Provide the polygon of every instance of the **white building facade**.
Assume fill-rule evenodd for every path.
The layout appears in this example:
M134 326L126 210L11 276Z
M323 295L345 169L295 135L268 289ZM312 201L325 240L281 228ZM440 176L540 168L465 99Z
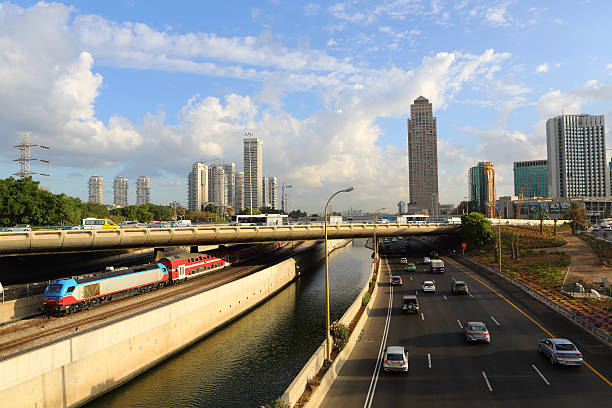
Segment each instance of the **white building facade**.
M244 163L244 205L253 209L259 209L263 204L262 190L263 188L263 176L262 153L262 143L260 139L251 137L243 139L244 145L243 153Z
M151 185L151 181L149 177L138 177L136 184L136 204L138 205L149 204L150 202Z
M118 207L123 207L127 206L128 202L128 179L122 176L118 176L114 178L113 187L113 192L114 199L113 204Z
M207 202L208 200L208 167L205 163L197 162L193 165L192 170L188 176L188 209L201 211Z
M103 204L103 189L104 187L103 178L99 176L91 176L88 181L89 193L89 202Z

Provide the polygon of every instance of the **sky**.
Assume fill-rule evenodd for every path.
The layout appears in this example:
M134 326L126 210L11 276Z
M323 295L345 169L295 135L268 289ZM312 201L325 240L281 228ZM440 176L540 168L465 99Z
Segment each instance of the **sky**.
M289 207L318 213L334 191L354 185L355 191L337 196L330 208L397 211L397 201L408 199L407 126L411 102L421 94L431 101L437 118L440 203L458 203L468 195L467 170L479 161L492 161L496 171L496 195L513 195L513 161L546 158L545 120L563 113L605 115L608 147L612 120L612 1L428 0L399 0L307 2L280 0L205 2L199 1L109 0L102 2L78 1L52 3L28 1L0 2L0 143L0 170L5 178L19 170L17 145L27 131L33 143L48 146L50 150L32 148L32 157L51 161L47 164L32 162L32 170L51 176L33 176L48 190L88 200L87 180L92 174L104 177L104 203L112 203L112 179L119 175L129 178L129 203L135 203L135 180L140 176L152 177L151 202L163 205L175 200L187 205L187 176L194 162L204 160L233 162L242 171L242 139L248 130L263 141L263 173L289 185Z

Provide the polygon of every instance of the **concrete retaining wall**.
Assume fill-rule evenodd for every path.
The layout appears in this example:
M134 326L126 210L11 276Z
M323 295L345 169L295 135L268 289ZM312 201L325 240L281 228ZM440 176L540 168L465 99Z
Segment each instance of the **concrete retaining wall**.
M308 407L318 407L327 393L352 350L357 340L358 336L366 322L378 291L378 285L376 285L370 300L358 322L352 332L348 342L336 358L329 369L324 376L320 384L311 395L309 401L303 406ZM324 340L291 383L284 393L281 398L291 406L295 405L303 393L309 380L315 377L323 365L326 356L325 349L326 345ZM348 326L355 317L361 306L363 296L369 289L369 282L376 270L380 271L380 267L375 264L373 264L369 278L359 295L343 315L340 322Z
M40 295L32 296L15 300L7 301L0 304L0 323L2 323L25 318L34 315L38 313L43 304L43 294Z

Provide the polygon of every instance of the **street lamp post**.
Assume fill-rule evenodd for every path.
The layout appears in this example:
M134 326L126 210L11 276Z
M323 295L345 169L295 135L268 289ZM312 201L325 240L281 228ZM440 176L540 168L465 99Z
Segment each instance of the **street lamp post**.
M327 209L330 202L334 197L340 193L345 192L349 192L353 190L353 187L349 187L342 190L336 192L330 197L325 206L324 215L324 230L325 272L325 281L326 303L326 360L331 361L330 329L330 314L329 291L329 283L328 260L328 250L327 227Z
M374 256L377 260L379 255L378 250L376 235L376 230L374 230L373 240L374 252ZM378 220L378 218L377 214L381 211L385 209L385 207L378 209L375 213L375 224Z

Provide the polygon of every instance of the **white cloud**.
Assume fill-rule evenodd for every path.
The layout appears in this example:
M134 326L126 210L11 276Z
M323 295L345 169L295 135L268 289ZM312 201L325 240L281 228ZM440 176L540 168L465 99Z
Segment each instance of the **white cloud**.
M538 65L536 69L536 73L542 73L547 72L549 71L549 67L547 63L543 63L545 64Z
M511 18L507 13L507 7L509 6L509 2L502 2L494 6L490 7L485 11L484 16L487 21L494 26L505 26L510 25Z

